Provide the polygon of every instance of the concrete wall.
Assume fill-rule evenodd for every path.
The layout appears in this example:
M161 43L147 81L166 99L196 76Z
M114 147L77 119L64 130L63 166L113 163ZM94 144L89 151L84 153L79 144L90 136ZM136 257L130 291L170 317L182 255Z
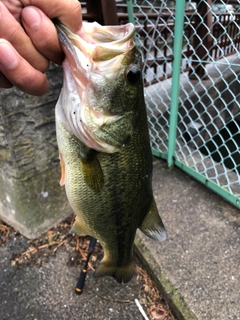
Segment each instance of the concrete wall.
M60 170L55 132L54 109L62 84L62 69L53 65L48 72L51 88L47 94L41 97L36 97L25 94L16 89L0 90L0 218L17 228L22 234L30 238L37 237L72 212L67 201L64 188L59 186ZM185 130L189 121L199 121L198 114L201 114L201 119L205 127L197 137L196 144L201 143L209 138L209 132L213 133L223 125L223 121L227 122L230 115L239 113L240 94L239 87L240 66L235 63L235 67L231 70L223 70L227 67L223 65L217 69L209 65L208 70L211 80L207 80L194 84L194 81L188 82L185 76L181 76L181 83L184 88L180 93L180 97L183 102L179 107L179 113L184 120L178 123L180 133ZM169 116L169 109L163 108L163 101L170 105L169 97L172 88L167 80L165 87L163 83L147 88L147 94L152 98L148 101L148 107L153 109L154 117L154 123L158 126L156 130L161 135L161 123L167 124ZM188 97L187 93L191 91L194 85L196 93ZM215 127L209 120L209 114L214 118ZM221 115L222 120L216 117L216 113ZM226 82L231 90L227 90ZM213 105L212 98L216 98ZM221 98L218 92L222 92ZM214 86L211 85L215 81Z
M41 97L30 96L16 89L0 89L0 218L16 228L24 235L30 238L34 238L38 236L71 213L65 194L65 190L59 186L60 170L56 140L55 131L54 108L60 92L62 84L62 71L60 67L52 66L48 72L48 77L50 80L50 89L48 93Z

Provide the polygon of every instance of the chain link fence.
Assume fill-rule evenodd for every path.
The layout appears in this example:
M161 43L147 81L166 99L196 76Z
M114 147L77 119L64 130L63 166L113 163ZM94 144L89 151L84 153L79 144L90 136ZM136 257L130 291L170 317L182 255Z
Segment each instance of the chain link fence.
M197 2L179 0L173 1L149 1L127 0L129 20L135 22L137 33L137 41L143 52L145 95L148 110L149 124L153 154L160 157L167 159L170 166L175 164L215 191L236 206L240 208L240 187L239 183L240 163L240 88L239 84L240 72L240 6L239 1L223 1L201 0Z

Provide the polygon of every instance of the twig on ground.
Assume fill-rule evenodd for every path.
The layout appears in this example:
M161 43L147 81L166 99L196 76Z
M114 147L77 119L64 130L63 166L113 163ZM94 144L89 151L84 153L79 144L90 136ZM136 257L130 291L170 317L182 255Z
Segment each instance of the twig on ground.
M56 226L37 239L26 241L29 245L28 249L20 253L13 254L11 264L20 267L27 265L33 264L41 266L43 262L47 262L49 258L55 255L59 248L65 247L69 253L69 261L66 263L70 266L78 266L86 261L86 256L88 251L89 241L89 237L74 236L68 233L73 222L73 217L70 217ZM155 283L151 279L145 269L141 268L141 263L137 263L136 272L137 277L136 278L139 289L138 299L139 305L144 307L149 317L156 320L174 320L168 305L159 292ZM0 246L6 243L9 238L20 236L15 229L5 224L0 221ZM87 267L95 272L95 265L97 265L103 256L103 252L99 243L97 242L90 262ZM96 293L99 296L103 299L113 302L120 303L134 303L134 300L121 300L109 298ZM145 319L148 319L145 312Z
M98 293L94 293L101 298L112 302L119 303L133 303L133 300L125 299L127 300L114 299L106 297Z

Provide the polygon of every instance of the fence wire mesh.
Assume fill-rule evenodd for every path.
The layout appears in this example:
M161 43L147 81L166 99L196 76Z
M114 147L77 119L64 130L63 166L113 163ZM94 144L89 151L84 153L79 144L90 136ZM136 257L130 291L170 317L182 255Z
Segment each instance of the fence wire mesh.
M178 100L178 112L174 115L177 119L174 163L213 189L235 205L240 207L240 187L239 183L240 163L240 111L239 107L240 99L239 81L240 75L240 6L239 1L223 1L201 0L196 3L190 1L186 3L184 18L182 40L182 48L178 48L181 56L180 75L180 90ZM145 94L148 112L152 148L155 155L167 158L169 150L169 125L172 90L176 90L172 85L173 63L174 53L173 48L176 43L174 39L174 33L179 26L175 25L177 11L176 13L175 1L143 1L133 0L133 11L137 34L137 41L143 53Z

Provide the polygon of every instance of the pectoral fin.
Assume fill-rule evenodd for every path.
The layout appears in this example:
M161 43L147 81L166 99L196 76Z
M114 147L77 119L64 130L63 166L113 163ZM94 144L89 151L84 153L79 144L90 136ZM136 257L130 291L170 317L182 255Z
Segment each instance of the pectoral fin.
M60 186L66 185L65 184L65 164L61 154L60 152L59 156L60 160L61 172L61 177L59 182Z
M160 242L165 240L167 235L166 232L165 228L161 219L158 213L158 210L154 199L153 197L150 205L149 210L146 216L141 224L139 228L146 236Z
M85 158L81 158L80 163L81 161L81 166L84 179L85 183L89 186L88 187L95 191L99 191L102 188L104 179L102 169L98 159L96 155L94 154L89 157Z

